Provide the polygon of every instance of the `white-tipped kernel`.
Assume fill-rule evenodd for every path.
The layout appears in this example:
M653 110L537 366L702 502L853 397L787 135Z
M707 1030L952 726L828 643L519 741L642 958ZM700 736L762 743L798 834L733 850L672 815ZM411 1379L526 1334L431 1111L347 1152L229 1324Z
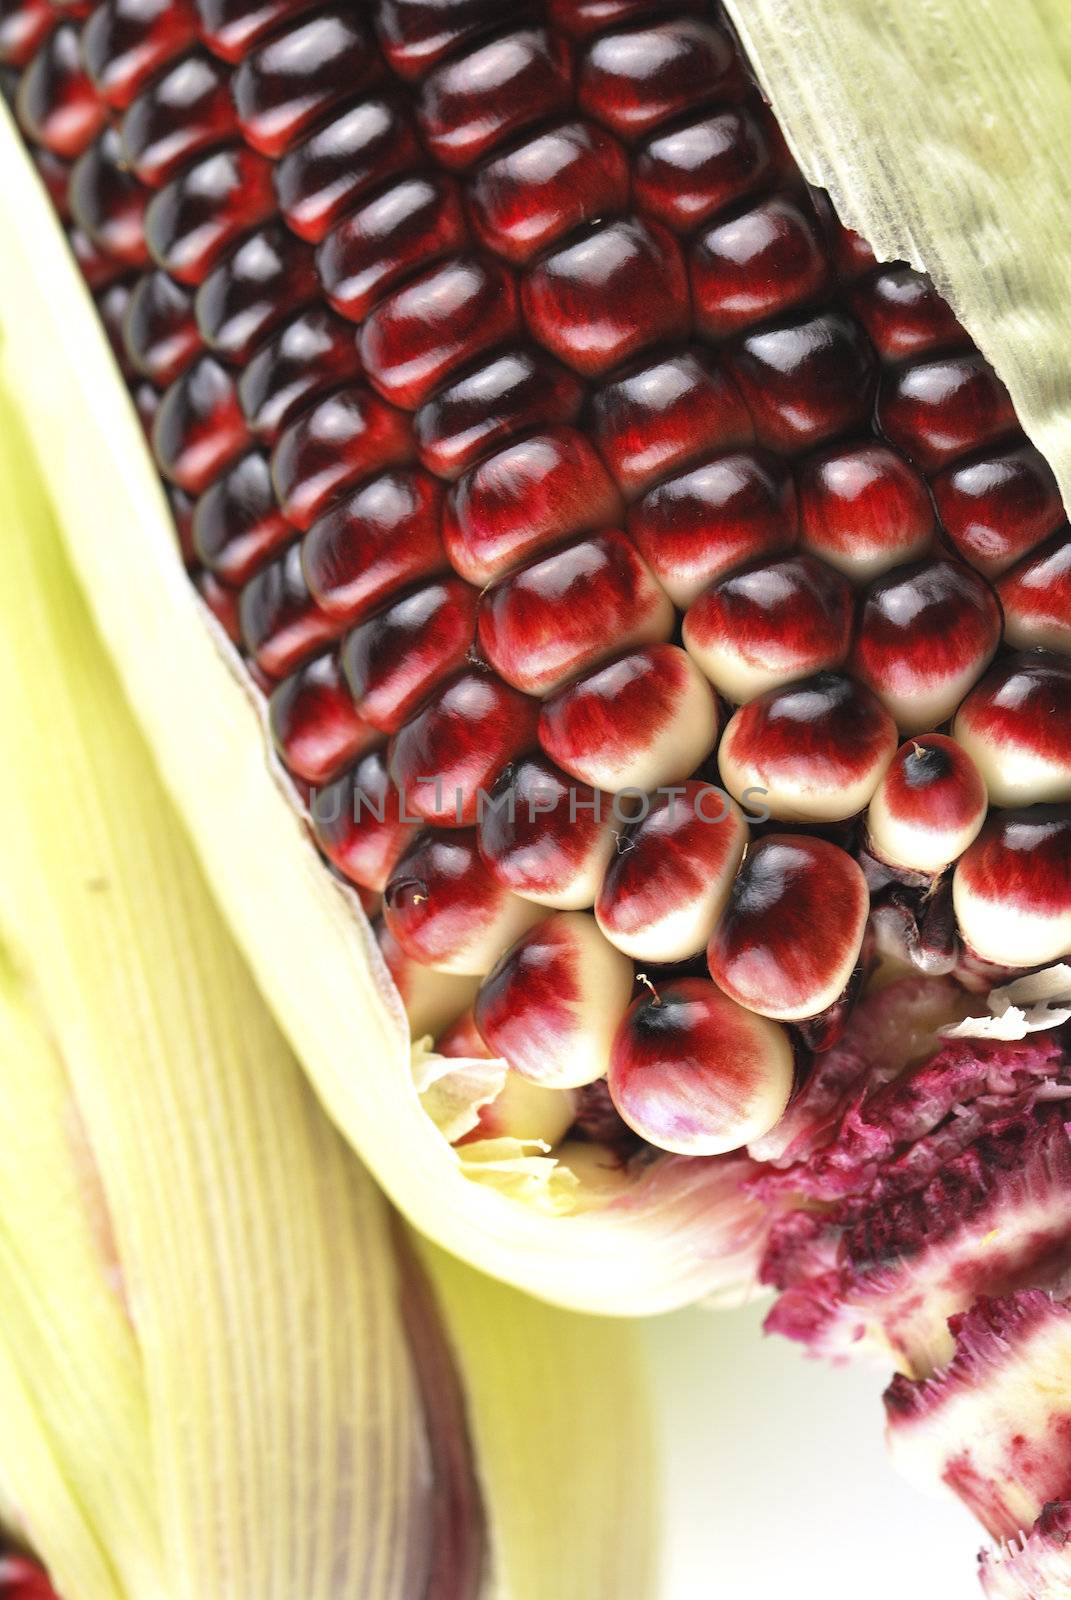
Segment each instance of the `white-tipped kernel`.
M592 1082L606 1074L614 1031L629 1002L633 984L632 964L604 938L592 917L580 912L555 912L517 942L487 977L475 1001L476 1023L489 1049L534 1083L559 1089L576 1088Z
M1036 807L1015 811L993 811L979 835L957 863L953 880L953 902L961 934L971 950L986 961L1006 967L1034 967L1057 961L1071 953L1071 807Z
M925 734L902 745L882 777L867 812L868 843L875 856L895 867L922 873L939 873L967 849L979 832L987 812L986 786L969 755L953 740L938 734Z
M984 778L992 804L1001 808L1071 801L1071 659L1053 654L1031 652L1010 657L993 668L968 696L957 713L953 729L955 739L970 754Z

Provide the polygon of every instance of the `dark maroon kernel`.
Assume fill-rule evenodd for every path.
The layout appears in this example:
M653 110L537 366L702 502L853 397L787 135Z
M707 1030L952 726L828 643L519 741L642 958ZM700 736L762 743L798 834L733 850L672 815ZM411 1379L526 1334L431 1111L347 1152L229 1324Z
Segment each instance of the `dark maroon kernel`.
M462 673L446 686L394 736L390 749L390 774L405 798L408 811L434 824L449 827L469 826L477 819L479 792L486 791L507 762L522 749L534 743L539 705L486 672L474 669Z
M878 422L891 441L930 473L961 455L984 448L1017 429L1016 415L1008 392L987 361L976 351L915 364L884 375L878 401Z
M602 35L587 49L578 73L578 98L583 109L625 138L637 138L667 119L690 109L705 96L714 97L736 63L729 35L709 21L679 16L673 20Z
M477 835L481 858L502 887L527 895L546 895L560 905L563 883L571 885L589 861L602 853L600 842L606 838L608 824L614 821L611 798L568 776L540 752L525 755L504 767L489 792L489 801L478 818Z
M192 156L232 139L237 127L225 69L207 54L195 50L178 61L130 103L120 126L124 156L138 180L156 189L169 181Z
M13 0L0 15L0 65L17 70L26 67L57 23L57 13L47 0Z
M272 476L277 498L286 518L301 531L307 530L336 494L385 467L404 464L413 458L413 445L407 416L387 405L366 384L353 384L329 394L291 423L281 435L272 456Z
M869 438L825 450L800 464L798 482L802 541L831 563L857 578L900 563L906 555L918 554L934 533L935 521L930 496L923 478L896 452L879 440Z
M637 152L633 187L637 205L676 231L688 232L713 214L771 181L776 169L762 106L744 106L724 107L690 123L654 134Z
M283 678L308 658L333 641L338 631L338 624L319 609L308 591L302 572L300 546L294 543L281 555L259 570L245 585L241 593L239 614L243 643L261 669L272 679Z
M193 523L193 540L200 561L228 584L238 588L246 582L267 557L282 549L292 537L292 529L280 511L274 495L268 461L260 451L249 452L216 479L198 500Z
M584 398L578 379L538 350L507 350L446 386L424 403L413 416L413 433L421 461L437 475L451 479L515 435L541 425L575 421Z
M263 154L277 159L315 122L342 100L355 98L376 74L377 60L371 33L351 7L337 4L297 18L290 27L266 40L243 59L233 76L231 88L241 129L248 142Z
M717 221L699 235L690 248L689 267L697 327L713 339L725 337L748 325L781 315L813 297L827 284L828 267L820 229L812 214L791 195L777 194L723 221Z
M486 246L512 262L523 263L574 229L598 217L615 216L627 208L629 193L629 164L626 152L608 132L586 122L569 122L541 132L481 165L470 180L467 191L474 227Z
M336 310L355 322L362 322L377 302L396 282L465 244L466 231L457 182L443 175L414 174L398 180L339 221L325 236L315 257L324 291Z
M69 164L46 148L38 146L30 151L36 169L59 219L66 224L69 220L69 208L67 196L70 168Z
M277 222L273 222L246 237L238 247L208 274L196 292L195 307L198 327L205 343L227 361L240 365L248 361L258 343L292 313L317 296L317 280L310 251Z
M161 399L160 391L147 380L136 382L131 392L133 403L146 438L151 446L152 433Z
M622 508L617 489L584 434L566 426L511 443L462 475L448 497L443 522L443 539L451 562L462 576L482 587L536 551L578 533L618 522Z
M1006 635L1010 643L1022 648L1041 645L1071 654L1071 535L1065 525L1046 542L1003 576L997 587L1005 615Z
M90 289L96 293L118 278L125 276L129 270L124 264L101 250L83 230L73 226L68 233L68 242L78 267Z
M568 34L578 39L584 39L608 29L647 19L654 8L651 0L546 0L547 11L554 24ZM708 8L708 0L682 0L674 9L680 12L705 12Z
M877 267L877 261L868 243L857 233L843 224L837 215L826 191L809 185L811 200L822 222L830 248L837 277L843 282L851 284ZM781 151L786 170L796 175L798 168L776 124L773 133Z
M998 575L1044 540L1064 519L1064 508L1056 480L1040 452L1021 437L1003 449L987 453L983 458L949 467L935 478L931 486L942 525L961 556L988 576Z
M252 431L271 444L301 406L318 392L357 376L362 369L351 326L325 308L314 306L296 316L261 345L240 376L238 390L242 408Z
M367 375L388 401L414 410L456 369L496 345L512 338L520 328L516 286L510 274L493 262L464 255L431 268L390 295L368 316L357 338Z
M202 39L212 52L230 63L237 63L262 39L285 19L291 18L309 7L311 0L196 0Z
M792 546L797 538L796 497L791 475L782 461L764 451L738 451L713 458L650 489L631 509L627 524L639 548L678 606L686 606L708 583L745 561Z
M82 54L87 69L99 94L113 109L124 110L165 64L196 41L198 29L197 15L191 0L100 0L82 30Z
M599 449L627 498L632 499L650 483L710 452L750 444L755 436L750 415L734 383L708 353L690 349L653 360L600 387L592 397L591 429Z
M156 193L146 212L146 236L149 250L157 263L183 283L199 284L223 254L247 230L267 220L274 208L270 165L260 156L242 146L234 146L204 155Z
M127 378L131 375L123 337L123 325L131 297L131 280L119 280L108 287L96 299L97 311L117 362Z
M162 474L190 494L198 495L248 443L248 433L233 380L223 367L210 356L203 356L186 369L165 392L153 428L153 451Z
M452 574L401 596L357 625L344 639L340 658L350 691L364 720L385 733L395 733L440 681L466 663L475 638L477 591Z
M166 388L201 349L201 341L194 317L192 296L160 269L144 274L137 280L129 299L123 326L125 355L133 369L161 388Z
M71 23L62 22L45 40L22 76L16 98L16 111L20 125L28 136L57 156L70 161L76 159L95 137L107 122L107 109L98 96L84 68L81 55L79 29Z
M521 297L531 335L563 361L586 376L601 374L653 344L685 337L689 322L689 293L684 265L675 238L659 225L632 218L612 222L543 258L524 278Z
M275 185L281 212L291 230L312 243L320 242L331 226L363 195L421 164L422 156L410 117L395 101L368 95L355 105L347 107L284 156L275 169Z
M386 472L349 493L315 522L303 542L303 564L309 589L324 610L343 621L354 621L395 591L441 571L448 565L440 536L441 487L430 476L419 470Z
M568 56L560 40L541 29L528 29L498 36L434 68L424 82L418 103L418 115L424 140L434 157L449 168L467 168L506 138L567 109L570 90Z
M869 421L877 373L874 352L856 322L840 311L828 311L746 336L728 352L726 359L751 408L759 440L773 449L792 452L816 446Z
M269 702L269 725L276 753L290 772L312 784L326 783L380 736L360 719L339 667L337 656L331 653L316 658L279 683L272 691Z
M383 50L393 69L403 78L416 79L423 76L443 58L476 41L483 34L502 25L503 19L501 0L380 0L377 10L377 25ZM518 21L535 8L524 0L510 6L509 19Z
M902 263L885 267L857 287L851 298L852 306L882 358L888 362L898 362L946 347L969 343L968 337L947 303L940 295L929 277Z
M195 574L193 579L196 590L227 636L236 645L240 644L241 634L238 610L238 594L223 584L210 572L203 571Z
M352 769L315 793L310 806L310 819L315 838L331 862L350 880L370 889L383 890L398 858L419 826L407 817L401 796L390 780L382 748L375 748L360 758Z
M144 223L148 191L125 169L120 138L110 127L81 155L72 168L68 198L73 219L103 252L130 267L142 267L148 262Z

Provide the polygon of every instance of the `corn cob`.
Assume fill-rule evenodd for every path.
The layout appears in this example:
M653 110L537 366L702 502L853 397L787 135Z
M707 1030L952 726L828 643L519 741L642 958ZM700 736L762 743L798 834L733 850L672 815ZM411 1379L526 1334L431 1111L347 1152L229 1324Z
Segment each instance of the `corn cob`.
M872 1016L851 1009L879 954L920 968L952 1017L969 993L1071 951L1071 696L1068 531L1056 478L1021 430L1007 390L926 276L901 263L881 264L803 179L716 7L555 2L502 19L474 3L384 3L368 10L204 6L148 19L105 1L86 19L68 13L16 68L19 118L55 191L64 187L72 245L115 341L169 492L189 572L267 699L274 743L325 857L381 914L380 939L403 994L444 975L421 1019L438 1034L469 1006L481 1044L546 1092L544 1133L583 1132L576 1092L607 1083L599 1143L695 1157L740 1147L787 1169L764 1192L833 1194L790 1136L821 1101L828 1130L845 1110L843 1081L878 1089L890 1063L865 1047ZM913 1371L943 1359L943 1296L903 1335L866 1279L874 1222L861 1178L832 1228L794 1214L776 1227L762 1270L782 1292L778 1324L813 1343L836 1343L857 1290ZM1009 1045L981 1051L1024 1121L980 1153L954 1141L950 1161L997 1169L1038 1142L1050 1180L1062 1134L1039 1104L1062 1091L1067 1057ZM829 1251L856 1225L831 1319L814 1305ZM897 1214L890 1249L922 1248L916 1219ZM1044 1229L1017 1270L1032 1273L1054 1241Z

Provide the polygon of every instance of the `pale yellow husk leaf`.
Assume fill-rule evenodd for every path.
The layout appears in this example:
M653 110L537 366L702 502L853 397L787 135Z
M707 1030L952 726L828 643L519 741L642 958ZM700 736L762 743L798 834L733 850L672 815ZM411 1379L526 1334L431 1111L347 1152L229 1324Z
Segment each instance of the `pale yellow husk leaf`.
M34 984L64 1063L86 1143L69 1155L77 1170L90 1150L116 1249L115 1279L137 1338L133 1353L104 1312L82 1240L82 1273L59 1285L60 1261L37 1257L30 1218L22 1241L26 1300L4 1338L72 1495L117 1570L117 1591L133 1600L327 1600L341 1593L410 1600L409 1556L428 1524L429 1470L422 1412L395 1301L395 1267L384 1202L322 1113L256 991L196 867L68 571L19 426L6 403L0 416L0 511L7 578L0 599L0 766L0 922L6 943ZM53 1377L66 1381L67 1341L88 1341L82 1359L97 1380L81 1414L58 1387L47 1393L33 1331L54 1343ZM8 1061L11 1138L23 1126L17 1078L34 1063ZM93 1399L112 1401L113 1461L94 1422ZM51 1517L34 1518L24 1513L47 1559L57 1565ZM0 1445L12 1474L20 1471L21 1436L7 1427ZM19 1268L12 1247L0 1254L0 1282ZM101 1476L92 1500L78 1483L95 1469ZM128 1550L136 1542L146 1566L136 1569Z
M435 1247L417 1239L417 1247L443 1307L464 1385L489 1515L497 1600L636 1600L657 1593L658 1530L655 1485L659 1471L642 1354L631 1325L563 1313L465 1270Z
M726 0L727 7L806 177L830 191L842 219L865 237L881 259L904 259L929 272L1012 393L1022 424L1056 471L1066 503L1071 506L1071 241L1067 176L1071 163L1071 10L1065 0Z
M399 1302L396 1257L385 1203L321 1110L226 933L132 720L65 562L19 426L0 393L0 515L11 582L0 595L0 671L10 692L0 719L0 755L7 779L0 805L0 921L22 965L0 953L0 1250L0 1505L45 1557L63 1593L81 1600L412 1600L435 1489ZM644 1384L631 1326L574 1317L490 1281L438 1252L428 1267L463 1386L492 1543L487 1594L499 1600L612 1594L650 1600L656 1551L654 1471Z
M719 1290L750 1272L759 1208L738 1202L720 1172L701 1163L676 1164L607 1207L562 1215L570 1181L554 1179L553 1159L514 1150L475 1181L424 1110L414 1083L404 1014L356 900L325 872L281 785L267 778L261 713L214 635L181 567L160 486L86 290L61 239L52 211L4 107L0 108L0 357L42 466L70 555L163 777L186 823L217 896L260 985L332 1117L401 1210L436 1241L492 1274L564 1305L595 1312L636 1314L666 1310Z

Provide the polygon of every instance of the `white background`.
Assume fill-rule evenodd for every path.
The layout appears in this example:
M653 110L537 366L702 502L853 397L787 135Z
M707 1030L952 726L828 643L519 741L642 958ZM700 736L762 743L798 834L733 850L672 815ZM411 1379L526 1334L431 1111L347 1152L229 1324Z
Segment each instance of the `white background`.
M644 1324L643 1335L651 1367L666 1486L666 1564L659 1600L903 1600L981 1600L975 1558L985 1536L959 1503L927 1497L898 1476L885 1454L881 1393L889 1376L873 1367L834 1367L807 1357L801 1347L761 1332L765 1303L727 1312L696 1308Z

